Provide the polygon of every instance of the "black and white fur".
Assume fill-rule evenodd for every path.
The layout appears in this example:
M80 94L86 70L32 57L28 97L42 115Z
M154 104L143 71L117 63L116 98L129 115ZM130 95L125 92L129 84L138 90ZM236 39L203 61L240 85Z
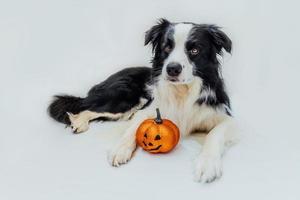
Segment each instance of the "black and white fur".
M115 74L91 90L86 98L81 98L66 96L58 96L50 106L48 110L54 119L72 126L74 132L81 132L87 130L89 121L97 119L106 120L131 119L131 125L124 133L118 144L111 150L108 156L111 165L116 166L127 163L131 158L136 148L135 133L139 124L144 120L155 116L155 108L159 108L163 117L172 120L179 127L182 137L198 130L208 132L206 139L195 166L195 180L203 182L209 182L221 176L222 172L221 160L226 142L232 142L235 137L235 126L230 113L230 102L224 88L223 80L221 76L218 56L222 54L222 49L230 53L232 44L227 35L214 25L187 23L172 23L162 18L158 23L146 32L145 45L152 44L154 54L152 69L144 67L140 68L129 68Z

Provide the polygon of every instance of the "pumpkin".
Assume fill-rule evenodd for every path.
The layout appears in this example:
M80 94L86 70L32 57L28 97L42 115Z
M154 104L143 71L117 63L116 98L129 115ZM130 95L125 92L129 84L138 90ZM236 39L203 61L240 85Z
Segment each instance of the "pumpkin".
M157 116L155 119L148 119L142 122L138 128L136 134L136 138L137 144L143 148L145 150L151 153L165 153L170 151L177 145L180 136L178 127L171 121L167 119L162 119L158 108L157 110L156 108Z

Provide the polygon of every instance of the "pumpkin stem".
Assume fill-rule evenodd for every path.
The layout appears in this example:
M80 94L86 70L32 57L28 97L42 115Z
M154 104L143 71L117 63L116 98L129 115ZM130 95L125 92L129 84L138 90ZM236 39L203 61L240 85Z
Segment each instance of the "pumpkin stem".
M158 124L162 124L163 122L163 120L162 120L160 112L158 108L156 108L157 118L156 116L155 122Z

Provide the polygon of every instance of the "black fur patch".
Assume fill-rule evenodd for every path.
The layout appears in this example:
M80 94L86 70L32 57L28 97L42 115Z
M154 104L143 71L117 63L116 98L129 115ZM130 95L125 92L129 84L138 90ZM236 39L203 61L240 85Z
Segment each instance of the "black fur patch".
M67 113L68 112L76 114L84 110L99 112L123 113L138 105L140 103L140 99L143 98L147 99L148 101L144 107L149 104L151 100L146 87L146 83L150 82L151 74L151 68L145 67L133 67L131 68L127 68L116 73L111 76L104 81L99 84L92 87L88 93L87 97L83 98L65 95L55 96L55 98L49 106L48 111L51 117L55 119L56 121L70 125L70 122ZM101 120L105 121L111 119L105 118L100 118L97 120Z

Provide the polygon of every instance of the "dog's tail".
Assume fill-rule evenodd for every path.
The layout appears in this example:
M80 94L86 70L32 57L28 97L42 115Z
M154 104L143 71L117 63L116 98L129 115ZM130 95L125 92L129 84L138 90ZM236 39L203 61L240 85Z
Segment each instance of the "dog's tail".
M77 97L68 95L56 95L51 103L48 108L48 112L51 117L57 121L65 124L70 125L70 121L67 112L74 114L77 114L85 109L83 106L83 102L84 98Z

